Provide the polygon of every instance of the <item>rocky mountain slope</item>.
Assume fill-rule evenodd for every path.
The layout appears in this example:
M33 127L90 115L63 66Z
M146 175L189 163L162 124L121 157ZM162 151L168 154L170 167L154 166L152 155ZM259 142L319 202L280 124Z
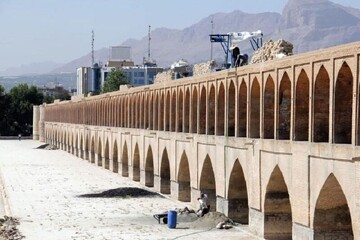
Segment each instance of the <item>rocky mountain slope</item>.
M208 17L193 25L182 30L177 30L164 28L156 29L151 33L152 38L151 45L152 57L157 60L158 65L165 67L182 58L187 60L191 63L195 63L209 60L210 56L210 47L209 34L211 31L211 17L214 21L214 33L221 33L262 30L264 34L264 41L270 39L276 40L281 38L293 43L295 54L332 46L360 40L360 10L358 9L345 7L331 2L327 0L289 0L283 10L282 14L274 13L268 13L250 14L239 11L234 11L230 13L218 13ZM122 45L131 46L133 50L133 58L136 64L141 64L143 58L147 52L147 36L140 40L130 39L122 43ZM76 68L83 65L88 66L90 61L90 56L89 54L67 64L60 68L55 69L54 72L62 72L75 71ZM106 63L109 53L109 49L105 48L95 52L96 58ZM214 58L223 58L223 50L219 44L214 44ZM240 46L243 52L247 52L251 54L252 50L249 42L243 42Z

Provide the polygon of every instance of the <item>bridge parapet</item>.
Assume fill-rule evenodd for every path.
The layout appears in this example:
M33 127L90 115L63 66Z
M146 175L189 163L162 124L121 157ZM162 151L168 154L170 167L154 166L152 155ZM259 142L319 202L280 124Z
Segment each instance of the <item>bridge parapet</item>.
M268 62L150 86L129 89L108 94L52 104L44 106L46 141L89 161L154 189L182 201L190 201L194 206L196 197L201 190L208 193L213 210L220 211L242 223L249 223L251 230L258 235L272 239L287 238L314 239L326 235L360 238L360 201L356 196L360 195L359 166L360 149L359 132L359 106L360 42Z

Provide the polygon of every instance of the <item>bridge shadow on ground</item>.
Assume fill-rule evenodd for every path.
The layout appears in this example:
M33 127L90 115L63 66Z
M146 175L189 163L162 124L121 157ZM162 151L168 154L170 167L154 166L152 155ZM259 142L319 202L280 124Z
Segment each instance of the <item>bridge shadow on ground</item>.
M125 187L123 188L119 188L107 190L100 193L94 193L78 195L77 197L86 198L127 198L146 197L158 197L163 198L163 196L155 192L149 191L144 189L133 187Z

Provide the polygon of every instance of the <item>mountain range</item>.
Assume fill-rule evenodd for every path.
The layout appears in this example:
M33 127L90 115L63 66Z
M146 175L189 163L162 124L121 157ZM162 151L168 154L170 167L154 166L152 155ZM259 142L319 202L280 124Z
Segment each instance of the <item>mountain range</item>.
M283 39L294 44L294 53L296 54L360 40L360 9L351 8L340 5L327 0L289 0L285 6L281 14L270 12L252 14L243 12L238 10L228 13L218 13L211 15L192 25L182 30L163 28L154 29L151 33L151 50L152 58L156 60L159 66L168 67L174 62L180 59L185 59L192 64L209 60L211 51L209 36L211 32L211 19L214 23L213 33L223 33L261 30L264 35L264 41L271 39L275 40ZM129 39L119 45L132 46L132 51L133 59L136 64L142 64L143 57L147 55L148 41L148 37L144 36L141 40ZM64 72L74 72L78 66L90 66L91 58L90 53L52 70L53 73ZM103 63L107 62L109 52L109 48L103 48L95 52L95 58ZM223 58L224 54L220 44L213 44L213 54L214 58ZM249 42L246 41L239 44L242 52L247 52L250 56L253 51Z

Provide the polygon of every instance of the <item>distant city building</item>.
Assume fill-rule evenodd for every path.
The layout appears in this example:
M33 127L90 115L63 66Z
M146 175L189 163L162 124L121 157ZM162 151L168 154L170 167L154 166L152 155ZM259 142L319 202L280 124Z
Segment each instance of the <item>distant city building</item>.
M100 91L108 75L112 69L119 69L127 75L127 79L130 85L137 86L152 84L154 83L154 79L156 74L162 72L163 68L157 67L155 61L150 62L146 62L145 66L136 66L132 60L132 52L131 47L123 46L114 46L110 48L110 54L109 61L103 66L99 64L95 63L92 67L81 67L77 69L77 88L76 95L85 95L91 92L96 92Z
M131 61L132 59L132 51L131 47L127 46L113 46L111 47L110 48L110 61L123 61L123 60L127 61Z
M91 68L87 67L81 67L77 69L77 73L76 78L77 76L77 90L76 94L79 95L80 95L84 94L88 92L88 88L87 84L89 81L89 76L91 72Z
M42 87L38 87L38 90L44 94L44 96L51 96L51 97L55 96L59 94L65 93L69 93L69 91L65 89L64 88L62 84L59 84L51 83L47 85Z
M153 84L154 83L154 79L156 74L163 71L163 68L156 67L132 66L131 67L127 67L117 68L124 72L127 76L130 85L137 86ZM111 71L113 69L115 69L115 67L103 67L101 70L101 85L103 85L108 75Z

